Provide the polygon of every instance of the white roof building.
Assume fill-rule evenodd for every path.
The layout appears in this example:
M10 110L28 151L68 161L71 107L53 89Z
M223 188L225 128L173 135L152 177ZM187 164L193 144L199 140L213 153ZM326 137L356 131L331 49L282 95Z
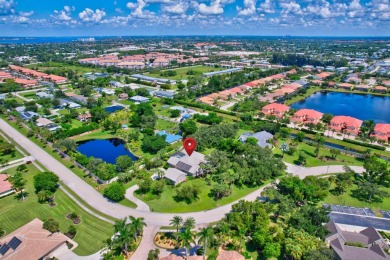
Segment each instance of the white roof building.
M174 168L168 168L168 169L164 171L164 178L168 179L173 183L171 184L176 185L180 183L185 181L186 179L186 174L181 171L178 170Z
M201 174L201 171L200 164L205 163L206 163L205 156L202 154L198 152L194 151L191 156L188 156L186 152L181 151L174 154L169 158L168 163L171 166L189 175L194 176Z

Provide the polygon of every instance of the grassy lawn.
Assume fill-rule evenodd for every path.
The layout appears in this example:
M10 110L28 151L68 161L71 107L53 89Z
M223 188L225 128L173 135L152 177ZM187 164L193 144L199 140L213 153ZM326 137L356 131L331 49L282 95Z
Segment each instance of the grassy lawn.
M129 100L117 100L118 103L125 105L131 105L135 103Z
M197 200L189 204L185 202L181 201L182 202L175 201L174 197L176 196L176 188L168 185L167 184L165 188L159 199L158 199L148 194L144 195L134 194L139 198L145 201L150 207L151 211L158 212L169 212L174 213L189 212L193 212L212 209L220 205L224 205L232 202L254 191L260 187L249 188L245 186L241 188L234 187L231 195L227 197L223 198L219 200L214 200L214 198L209 195L212 186L208 186L205 180L200 178L190 180L186 182L181 185L199 185L201 192Z
M355 190L358 186L354 184L349 188L347 190L344 194L337 196L334 195L330 193L322 202L322 203L331 204L336 204L357 207L367 207L373 209L373 210L377 216L381 216L379 212L379 210L383 210L390 211L390 198L384 198L382 202L369 203L364 201L361 201L351 196L352 194L352 190ZM384 190L390 193L390 188L382 187L381 186L381 190ZM332 184L332 189L334 186L334 184Z
M71 69L75 71L80 75L89 72L101 72L102 70L84 67L79 65L71 65L63 63L57 62L46 62L44 63L28 65L25 67L32 68L38 68L38 70L43 72L47 69L52 68L62 68Z
M298 143L296 147L296 152L292 155L285 154L283 160L283 161L294 164L298 160L299 154L301 151L307 158L305 167L312 167L326 165L340 165L359 166L363 165L363 161L357 158L342 153L336 157L337 158L332 160L330 150L325 148L324 147L320 148L319 156L315 158L315 147L309 145L305 143ZM288 141L282 139L276 146L274 150L273 149L274 154L281 156L282 153L279 147L283 142L287 142L291 148L291 146Z
M145 74L148 76L160 78L165 78L175 80L180 80L187 79L190 77L197 76L195 75L187 75L187 72L191 70L195 71L197 75L202 75L203 73L224 70L221 68L216 68L207 66L203 66L199 65L200 66L193 66L180 68L174 69L169 69L175 71L176 71L177 75L171 77L161 76L160 73L165 70L162 70L158 72L151 73Z
M79 255L88 255L96 252L103 247L103 241L113 235L113 225L88 214L60 190L55 193L55 200L56 206L51 208L48 205L39 203L33 187L33 176L39 172L32 164L27 166L29 171L23 174L27 181L26 188L28 195L24 203L15 199L15 195L11 195L0 199L0 221L2 228L9 233L36 218L43 220L50 218L57 220L60 224L60 231L64 233L67 232L68 228L73 222L65 217L69 213L76 212L82 220L80 224L76 225L77 233L74 239L79 245L74 251ZM8 174L15 174L15 167L6 171Z
M166 130L170 132L170 131L177 132L178 129L178 125L172 122L168 121L167 121L163 119L158 118L156 124L155 128L158 130Z
M309 96L321 90L323 90L319 87L311 87L307 89L307 93L303 95L298 95L293 97L285 102L286 105L290 105L304 99Z
M82 141L94 139L106 139L113 138L117 137L108 132L106 132L102 130L98 130L98 131L87 133L89 134L82 135L75 137L71 138L77 142Z
M18 97L13 96L12 98L7 98L4 100L9 100L13 99L17 101L16 102L20 105L23 105L25 102L26 101Z

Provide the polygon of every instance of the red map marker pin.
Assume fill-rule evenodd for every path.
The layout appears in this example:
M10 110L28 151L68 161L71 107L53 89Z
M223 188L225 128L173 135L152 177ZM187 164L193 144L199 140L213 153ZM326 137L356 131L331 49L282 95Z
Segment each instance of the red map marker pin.
M192 156L191 155L195 149L197 144L196 140L192 138L186 138L183 143L184 148L188 155L188 156Z

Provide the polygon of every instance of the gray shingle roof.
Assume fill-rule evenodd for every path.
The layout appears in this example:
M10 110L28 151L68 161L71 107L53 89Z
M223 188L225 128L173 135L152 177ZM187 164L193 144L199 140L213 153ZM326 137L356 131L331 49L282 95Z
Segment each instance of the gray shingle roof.
M253 134L248 132L243 134L239 137L239 139L241 142L245 142L248 137L252 137L257 139L258 141L258 145L264 148L267 147L271 147L273 146L266 141L273 138L273 136L271 133L264 131L260 131L262 132L253 133Z

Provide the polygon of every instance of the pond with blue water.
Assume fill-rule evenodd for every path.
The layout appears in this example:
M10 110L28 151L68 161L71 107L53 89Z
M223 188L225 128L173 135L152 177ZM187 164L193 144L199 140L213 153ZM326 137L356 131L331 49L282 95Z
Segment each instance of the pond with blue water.
M354 117L363 120L373 120L377 123L390 123L390 97L378 96L367 94L341 93L339 92L316 92L305 99L291 105L292 108L297 109L302 109L304 108L316 110L323 113L329 113L335 115L341 115Z
M82 154L88 157L92 156L96 158L99 158L108 163L115 164L116 162L116 158L122 155L128 155L134 161L138 160L138 157L133 154L128 150L126 149L124 141L120 139L116 138L109 139L97 139L79 142L77 150Z

